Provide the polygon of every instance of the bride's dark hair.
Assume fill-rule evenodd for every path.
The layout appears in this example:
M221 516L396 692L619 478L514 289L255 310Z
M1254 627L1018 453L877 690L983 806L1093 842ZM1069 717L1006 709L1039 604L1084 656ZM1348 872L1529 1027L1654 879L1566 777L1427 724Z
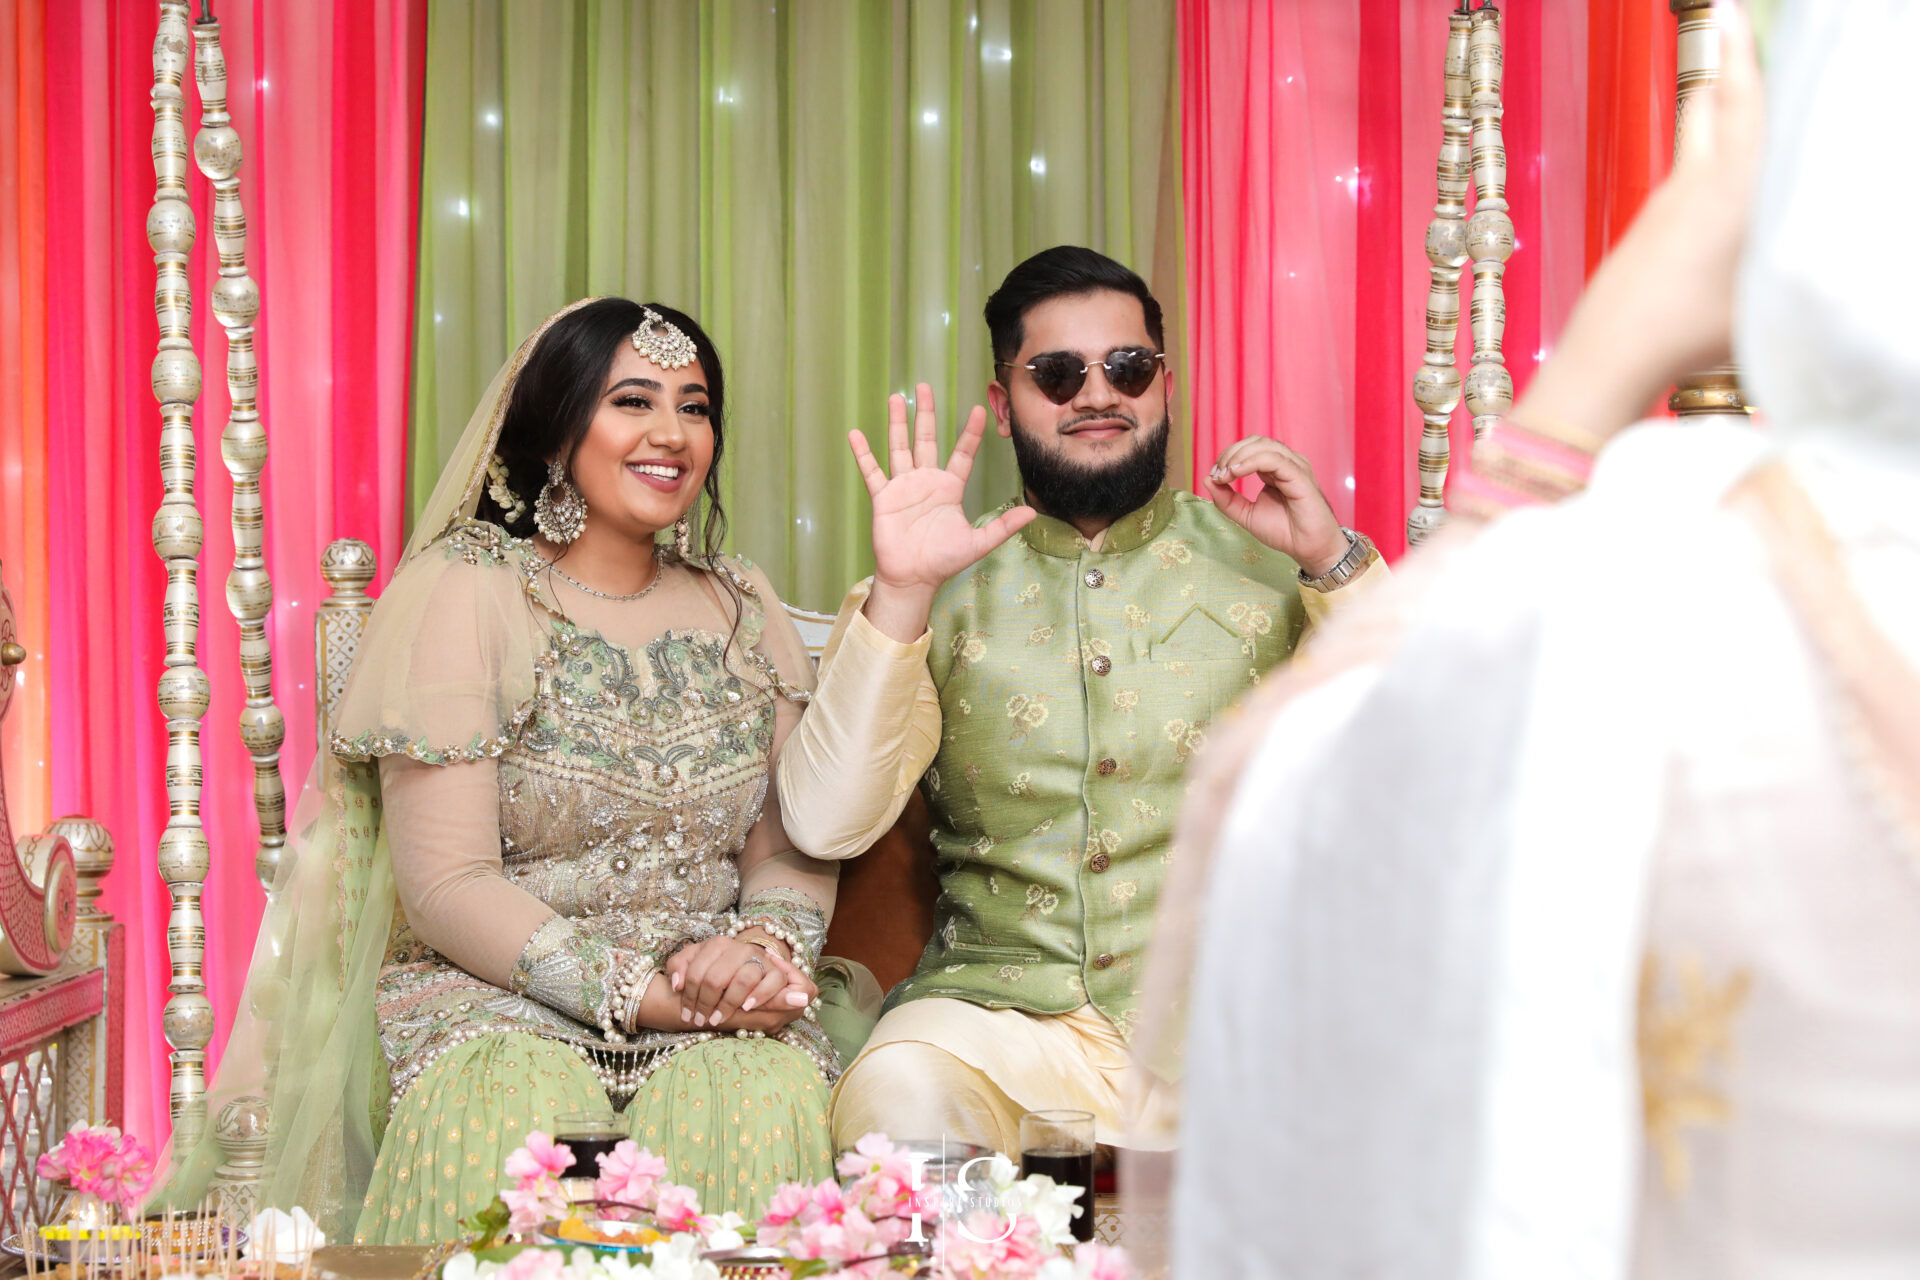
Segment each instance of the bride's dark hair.
M508 485L525 509L512 520L484 488L475 515L519 537L531 537L534 532L534 501L547 480L547 459L557 455L565 459L569 479L574 452L589 430L617 350L641 324L643 305L624 298L604 298L584 305L555 321L529 354L508 399L495 452L508 469ZM719 553L727 525L720 500L719 472L725 437L725 379L719 352L705 331L687 314L661 303L643 304L691 338L704 373L714 451L704 486L707 510L701 522L697 552L709 561Z

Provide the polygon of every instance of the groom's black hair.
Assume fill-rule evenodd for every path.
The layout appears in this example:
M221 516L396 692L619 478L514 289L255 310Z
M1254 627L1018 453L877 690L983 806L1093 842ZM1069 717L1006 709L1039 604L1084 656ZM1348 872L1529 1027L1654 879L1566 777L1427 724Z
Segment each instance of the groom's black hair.
M1062 245L1040 251L1013 268L986 302L984 313L996 362L1011 362L1024 342L1024 317L1032 308L1054 297L1112 291L1136 297L1143 309L1146 329L1156 348L1164 348L1162 308L1142 278L1127 266L1088 247Z

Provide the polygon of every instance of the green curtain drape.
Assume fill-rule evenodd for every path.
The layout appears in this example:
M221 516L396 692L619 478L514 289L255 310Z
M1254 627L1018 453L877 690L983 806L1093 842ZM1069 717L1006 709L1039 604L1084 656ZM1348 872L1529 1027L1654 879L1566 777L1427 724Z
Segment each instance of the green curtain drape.
M490 376L518 338L566 300L593 292L662 300L692 311L712 333L727 363L729 432L724 480L732 546L763 564L791 603L827 611L870 566L867 499L844 442L848 428L884 432L886 395L925 379L936 389L948 442L968 406L984 400L991 362L980 307L1006 270L1029 253L1055 243L1087 243L1135 266L1167 307L1169 344L1183 331L1173 0L465 0L430 9L411 476L416 511ZM1012 449L990 437L970 495L979 511L1016 491ZM1190 449L1184 423L1175 423L1175 475Z

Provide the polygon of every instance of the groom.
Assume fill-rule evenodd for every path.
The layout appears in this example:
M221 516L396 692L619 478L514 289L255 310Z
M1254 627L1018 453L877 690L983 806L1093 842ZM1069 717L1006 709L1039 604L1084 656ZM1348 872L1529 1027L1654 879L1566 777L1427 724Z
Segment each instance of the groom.
M1130 1065L1127 1042L1187 763L1214 718L1293 649L1304 627L1384 569L1367 538L1340 527L1304 458L1264 435L1245 438L1222 452L1206 483L1212 502L1164 486L1173 373L1163 353L1161 309L1138 274L1091 249L1058 246L1015 267L985 307L998 375L987 389L1000 435L1012 439L1027 499L971 526L960 499L986 420L976 407L946 467L939 466L931 389L922 383L911 441L904 397L891 398L887 470L856 431L851 442L874 503L875 577L849 594L822 663L819 690L777 772L783 824L800 849L825 859L857 856L894 822L916 784L926 789L941 885L934 938L836 1090L831 1121L840 1147L873 1130L904 1138L950 1137L1017 1152L1020 1113L1061 1107L1093 1112L1099 1142L1125 1144L1131 1097L1160 1106L1158 1085ZM1230 487L1246 476L1261 481L1253 500Z

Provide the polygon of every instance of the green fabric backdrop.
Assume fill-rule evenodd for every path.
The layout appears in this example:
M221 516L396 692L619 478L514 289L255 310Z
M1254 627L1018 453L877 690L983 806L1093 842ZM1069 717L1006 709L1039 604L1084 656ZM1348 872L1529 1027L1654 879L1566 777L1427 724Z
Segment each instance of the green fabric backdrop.
M1167 309L1170 346L1182 331L1174 0L473 0L430 10L417 337L410 457L412 508L417 512L490 376L522 335L567 300L593 292L662 300L692 311L712 333L727 363L730 420L725 483L733 546L763 564L791 603L827 611L870 566L867 498L844 442L849 427L884 432L886 395L924 379L936 388L948 441L969 405L983 401L991 363L980 307L1006 270L1032 251L1061 242L1092 244L1142 271ZM1015 492L1012 449L994 437L984 448L971 499L982 510ZM1191 450L1184 422L1175 422L1175 475Z

